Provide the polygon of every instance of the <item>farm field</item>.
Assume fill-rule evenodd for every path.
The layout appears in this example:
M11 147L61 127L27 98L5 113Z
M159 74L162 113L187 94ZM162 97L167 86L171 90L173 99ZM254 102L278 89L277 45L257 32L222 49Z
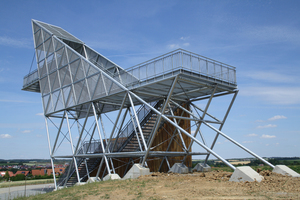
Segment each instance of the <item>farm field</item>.
M208 172L204 173L196 172L184 175L180 174L155 173L146 176L142 176L137 179L121 180L108 181L88 184L81 186L76 186L59 190L55 192L30 197L27 199L85 199L89 200L98 199L117 199L121 200L134 199L300 199L300 178L294 178L277 174L267 170L261 171L260 173L265 179L259 183L257 182L243 182L239 183L235 182L228 182L232 172L218 170L216 171Z

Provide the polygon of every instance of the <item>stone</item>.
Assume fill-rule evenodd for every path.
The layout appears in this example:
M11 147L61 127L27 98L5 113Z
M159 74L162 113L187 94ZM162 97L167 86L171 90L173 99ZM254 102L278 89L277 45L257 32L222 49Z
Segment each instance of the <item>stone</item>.
M229 180L229 181L240 182L248 181L249 182L255 182L253 181L261 182L263 180L263 176L260 175L254 170L250 167L248 166L244 166L240 167L237 167L234 172L231 176Z

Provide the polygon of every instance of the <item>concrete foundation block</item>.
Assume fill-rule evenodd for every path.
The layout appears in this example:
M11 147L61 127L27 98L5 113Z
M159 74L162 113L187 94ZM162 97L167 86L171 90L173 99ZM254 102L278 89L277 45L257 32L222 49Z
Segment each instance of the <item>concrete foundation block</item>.
M87 183L85 182L78 182L74 185L77 186L85 185Z
M116 180L121 179L119 175L117 174L107 174L103 179L103 181L112 180Z
M188 173L189 171L188 166L187 168L184 164L180 163L175 163L171 168L169 171L170 172L184 174Z
M253 182L255 181L260 182L263 180L263 176L260 175L254 170L250 167L248 166L243 166L241 167L237 167L229 180L229 181L240 182L246 181Z
M145 175L149 175L150 173L150 172L149 168L144 167L139 164L134 164L132 167L126 174L123 178L124 179L130 179L128 178L134 179L139 177L140 176Z
M211 171L211 167L209 165L202 163L198 163L193 169L193 171L204 172L210 172Z
M284 175L286 175L294 177L300 177L300 174L299 174L285 165L276 165L272 172Z
M87 182L88 183L98 182L101 181L99 177L90 177Z
M56 190L55 188L53 191L57 191L61 189L68 188L65 186L58 186Z

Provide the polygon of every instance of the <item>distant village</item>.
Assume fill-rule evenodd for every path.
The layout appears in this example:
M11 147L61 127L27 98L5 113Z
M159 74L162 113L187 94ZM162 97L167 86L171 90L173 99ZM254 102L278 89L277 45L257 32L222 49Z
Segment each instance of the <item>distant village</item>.
M50 162L48 162L27 161L27 163L19 163L7 161L7 163L2 162L0 166L0 180L13 180L11 181L23 180L27 178L31 179L35 179L52 178L53 176L53 171ZM55 176L59 176L64 173L65 170L69 165L68 161L64 163L61 163L55 164Z

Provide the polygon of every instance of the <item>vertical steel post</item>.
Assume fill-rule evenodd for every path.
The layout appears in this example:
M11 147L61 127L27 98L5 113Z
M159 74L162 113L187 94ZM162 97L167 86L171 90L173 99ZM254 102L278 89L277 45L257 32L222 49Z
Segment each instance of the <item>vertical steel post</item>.
M92 107L93 109L94 115L96 122L96 124L98 132L100 138L101 148L102 146L103 157L105 161L107 169L108 169L108 173L111 174L109 164L107 160L107 158L105 154L106 153L104 147L103 140L101 134L99 125L97 117L95 108L94 103L92 103Z
M53 155L51 151L51 146L50 142L49 129L48 125L47 118L48 117L44 116L45 119L46 129L48 141L48 145L49 149L50 157L52 169L52 171L54 182L55 189L57 189L57 185L56 180L54 166L53 159Z
M75 168L78 181L80 184L80 178L78 169L77 162L75 156L75 154L73 144L72 136L70 128L68 115L66 111L65 114L67 122L69 134L71 146L73 157Z

